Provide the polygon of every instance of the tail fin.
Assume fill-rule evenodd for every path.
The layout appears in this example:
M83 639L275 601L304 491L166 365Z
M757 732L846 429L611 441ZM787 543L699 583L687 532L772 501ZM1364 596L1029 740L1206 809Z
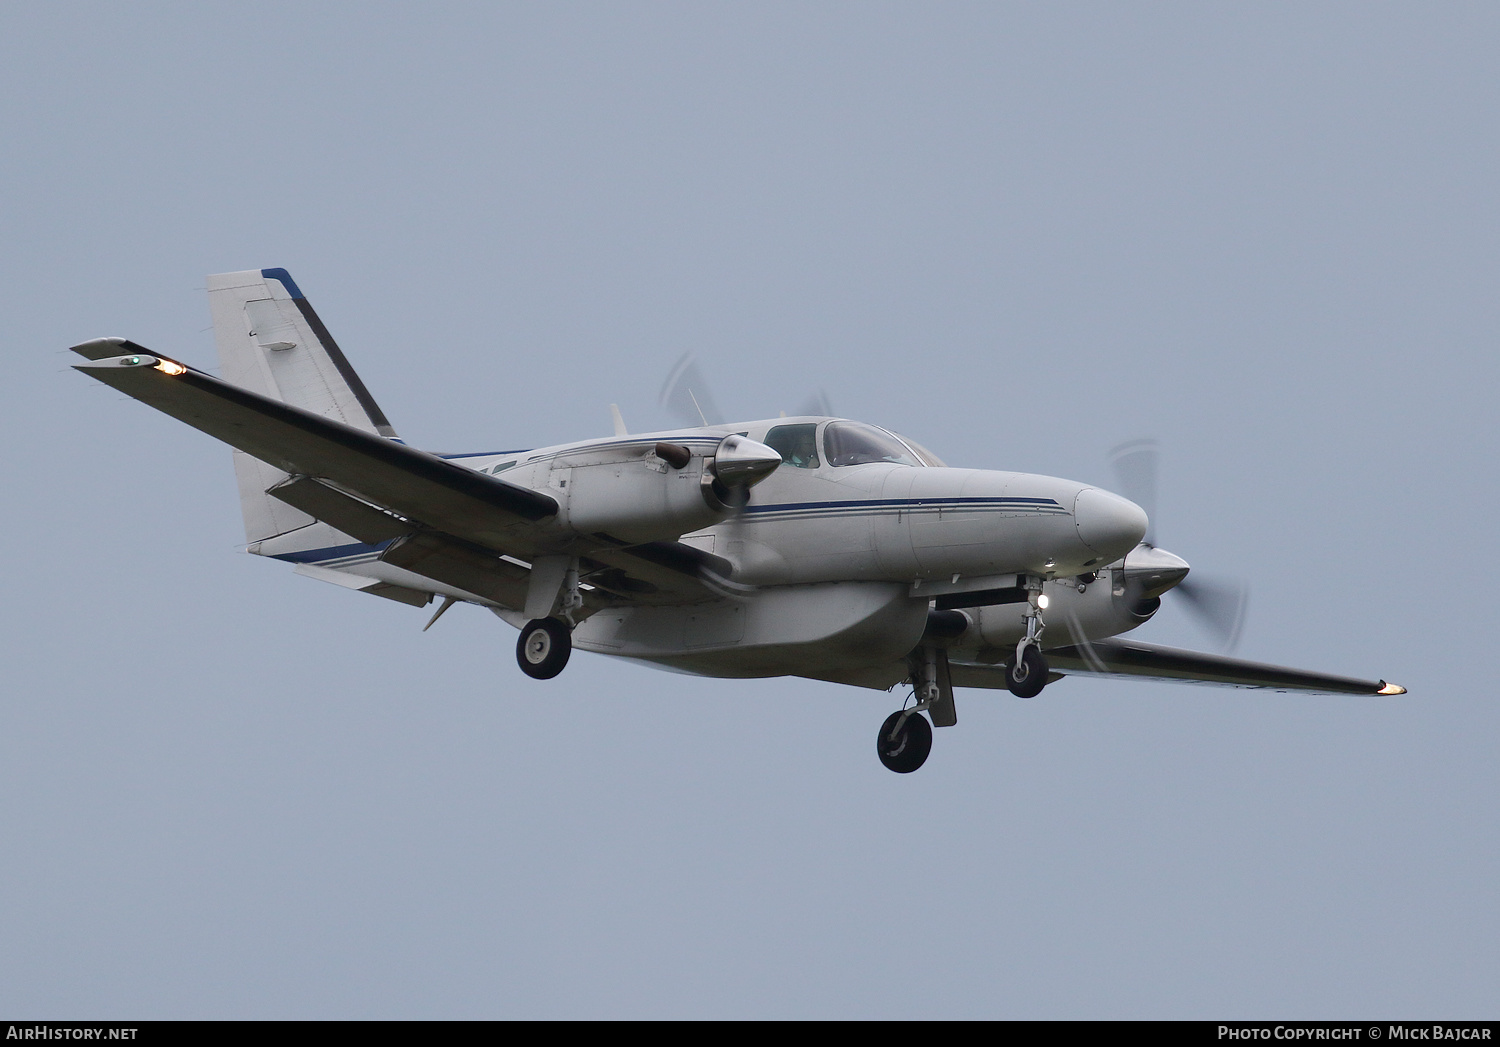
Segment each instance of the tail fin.
M208 276L209 300L222 376L225 381L382 436L395 438L395 431L286 269L274 268ZM315 519L264 493L288 474L236 450L234 458L248 543L253 543L311 525Z
M263 269L208 277L209 298L223 380L383 436L395 437L394 430L306 298L285 269Z

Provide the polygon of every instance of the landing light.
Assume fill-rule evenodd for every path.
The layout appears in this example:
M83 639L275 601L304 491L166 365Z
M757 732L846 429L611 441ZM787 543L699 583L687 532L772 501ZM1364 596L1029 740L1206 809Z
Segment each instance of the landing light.
M1049 604L1049 597L1044 594L1038 595L1038 607L1045 610Z
M155 365L157 369L169 375L179 375L185 373L187 369L185 366L170 360L162 359Z

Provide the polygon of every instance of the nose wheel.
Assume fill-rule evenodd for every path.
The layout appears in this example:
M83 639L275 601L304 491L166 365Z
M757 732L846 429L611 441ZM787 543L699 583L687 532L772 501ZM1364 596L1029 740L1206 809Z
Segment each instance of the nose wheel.
M1006 682L1009 689L1016 697L1031 698L1039 694L1046 685L1049 668L1044 655L1035 644L1023 644L1006 672Z
M516 649L518 664L523 672L534 679L549 679L558 675L568 662L571 651L571 641L570 632L566 624L555 618L545 618L531 620L522 628Z
M877 752L880 760L885 767L896 773L910 773L921 767L930 753L932 742L932 730L926 719L914 710L893 713L882 724L877 741Z

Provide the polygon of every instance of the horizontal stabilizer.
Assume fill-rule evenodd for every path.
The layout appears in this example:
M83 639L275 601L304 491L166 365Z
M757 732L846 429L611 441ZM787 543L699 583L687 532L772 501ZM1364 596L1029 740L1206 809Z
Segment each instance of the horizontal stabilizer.
M334 489L326 484L307 476L297 476L284 481L266 492L279 500L304 512L367 544L375 545L412 532L414 525Z
M352 573L311 564L301 564L296 568L295 573L357 591L367 593L413 606L421 607L430 602L432 594L427 592Z
M439 535L421 534L395 542L381 554L382 561L507 607L521 607L524 603L531 573L527 568Z

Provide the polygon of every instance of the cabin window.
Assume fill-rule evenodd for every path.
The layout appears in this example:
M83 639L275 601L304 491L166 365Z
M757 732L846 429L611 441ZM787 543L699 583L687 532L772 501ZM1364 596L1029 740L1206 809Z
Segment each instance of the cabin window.
M881 463L921 466L922 462L901 440L884 430L860 423L839 421L829 423L824 432L824 447L828 463L834 467Z
M816 423L798 423L774 427L768 433L764 442L782 456L783 464L805 469L816 469L820 464L816 444Z

